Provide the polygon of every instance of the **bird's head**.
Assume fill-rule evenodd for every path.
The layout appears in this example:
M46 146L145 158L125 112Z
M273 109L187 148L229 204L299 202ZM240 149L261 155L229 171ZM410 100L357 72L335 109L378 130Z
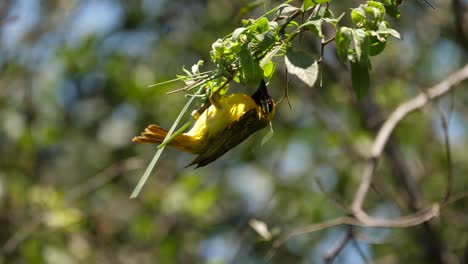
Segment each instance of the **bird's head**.
M267 117L270 121L274 114L275 110L275 104L273 100L269 94L264 80L262 79L260 84L256 92L251 96L253 100L257 103L261 110L260 117Z

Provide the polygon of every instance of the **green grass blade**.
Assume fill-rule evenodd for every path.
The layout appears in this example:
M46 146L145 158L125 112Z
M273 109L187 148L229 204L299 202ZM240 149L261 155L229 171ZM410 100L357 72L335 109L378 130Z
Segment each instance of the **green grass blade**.
M136 198L139 194L154 168L165 147L164 145L163 147L159 148L142 176L139 181L137 185L133 191L130 197L131 199ZM171 137L176 127L186 112L193 101L196 97L191 97L185 105L184 107L173 124L165 138L164 141L165 143ZM200 93L202 89L201 88L197 91L196 95ZM184 125L185 126L188 124Z

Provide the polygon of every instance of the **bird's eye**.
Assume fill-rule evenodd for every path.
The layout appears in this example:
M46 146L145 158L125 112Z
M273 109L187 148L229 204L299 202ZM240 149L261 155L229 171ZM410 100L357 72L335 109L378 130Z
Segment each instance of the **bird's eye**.
M273 110L274 104L272 99L270 97L267 101L268 107L268 112L272 112Z

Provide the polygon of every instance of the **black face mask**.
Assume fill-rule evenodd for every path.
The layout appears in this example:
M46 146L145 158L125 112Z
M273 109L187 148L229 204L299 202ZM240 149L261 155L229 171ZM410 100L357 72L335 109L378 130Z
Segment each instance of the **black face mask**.
M261 107L263 112L265 113L269 113L273 110L274 104L272 99L268 92L266 85L264 80L262 79L258 88L256 92L251 96L256 103Z

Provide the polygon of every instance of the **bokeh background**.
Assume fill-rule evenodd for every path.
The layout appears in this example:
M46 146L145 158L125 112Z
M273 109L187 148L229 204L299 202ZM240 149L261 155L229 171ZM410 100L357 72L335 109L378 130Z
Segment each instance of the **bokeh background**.
M341 216L346 214L331 197L346 205L352 200L377 126L398 105L438 82L467 62L468 46L465 21L458 19L466 10L467 1L431 0L436 9L419 0L403 1L401 18L388 20L401 33L402 39L390 39L384 52L373 59L371 94L363 100L356 100L350 88L349 70L337 60L332 44L326 47L322 69L323 85L307 88L293 82L289 86L291 109L285 101L279 105L273 125L274 136L264 144L259 143L268 131L262 131L208 166L199 169L185 168L194 156L167 148L139 197L130 201L129 196L156 150L155 146L131 143L131 138L152 122L169 128L186 101L182 93L166 95L168 91L182 87L182 82L154 88L147 85L171 79L201 59L205 61L204 69L210 70L209 53L212 43L240 26L242 18L257 17L280 2L209 0L172 1L164 0L1 0L0 9L0 263L322 263L324 257L348 227L337 227L292 238L279 248L272 248L272 241L265 241L248 224L252 218L264 222L274 237L293 228ZM429 204L442 198L447 182L447 160L440 114L448 113L455 195L462 195L468 188L468 95L466 82L452 94L409 116L396 130L393 143L396 152L380 162L374 187L364 205L372 215L392 218L412 212L416 203L399 176L403 173L411 178L418 195L418 204ZM377 263L442 263L430 253L439 250L453 263L468 263L468 200L460 199L443 209L441 217L431 223L430 232L423 227L403 229L356 229L357 239L342 250L333 263L364 263L363 254ZM284 64L278 59L277 73L268 86L274 98L281 98L286 85ZM329 6L336 15L347 11L343 24L349 23L349 11L364 1L332 1ZM296 46L318 57L319 40L306 34ZM235 87L241 92L252 93L256 87ZM435 235L430 239L423 239L428 231Z

